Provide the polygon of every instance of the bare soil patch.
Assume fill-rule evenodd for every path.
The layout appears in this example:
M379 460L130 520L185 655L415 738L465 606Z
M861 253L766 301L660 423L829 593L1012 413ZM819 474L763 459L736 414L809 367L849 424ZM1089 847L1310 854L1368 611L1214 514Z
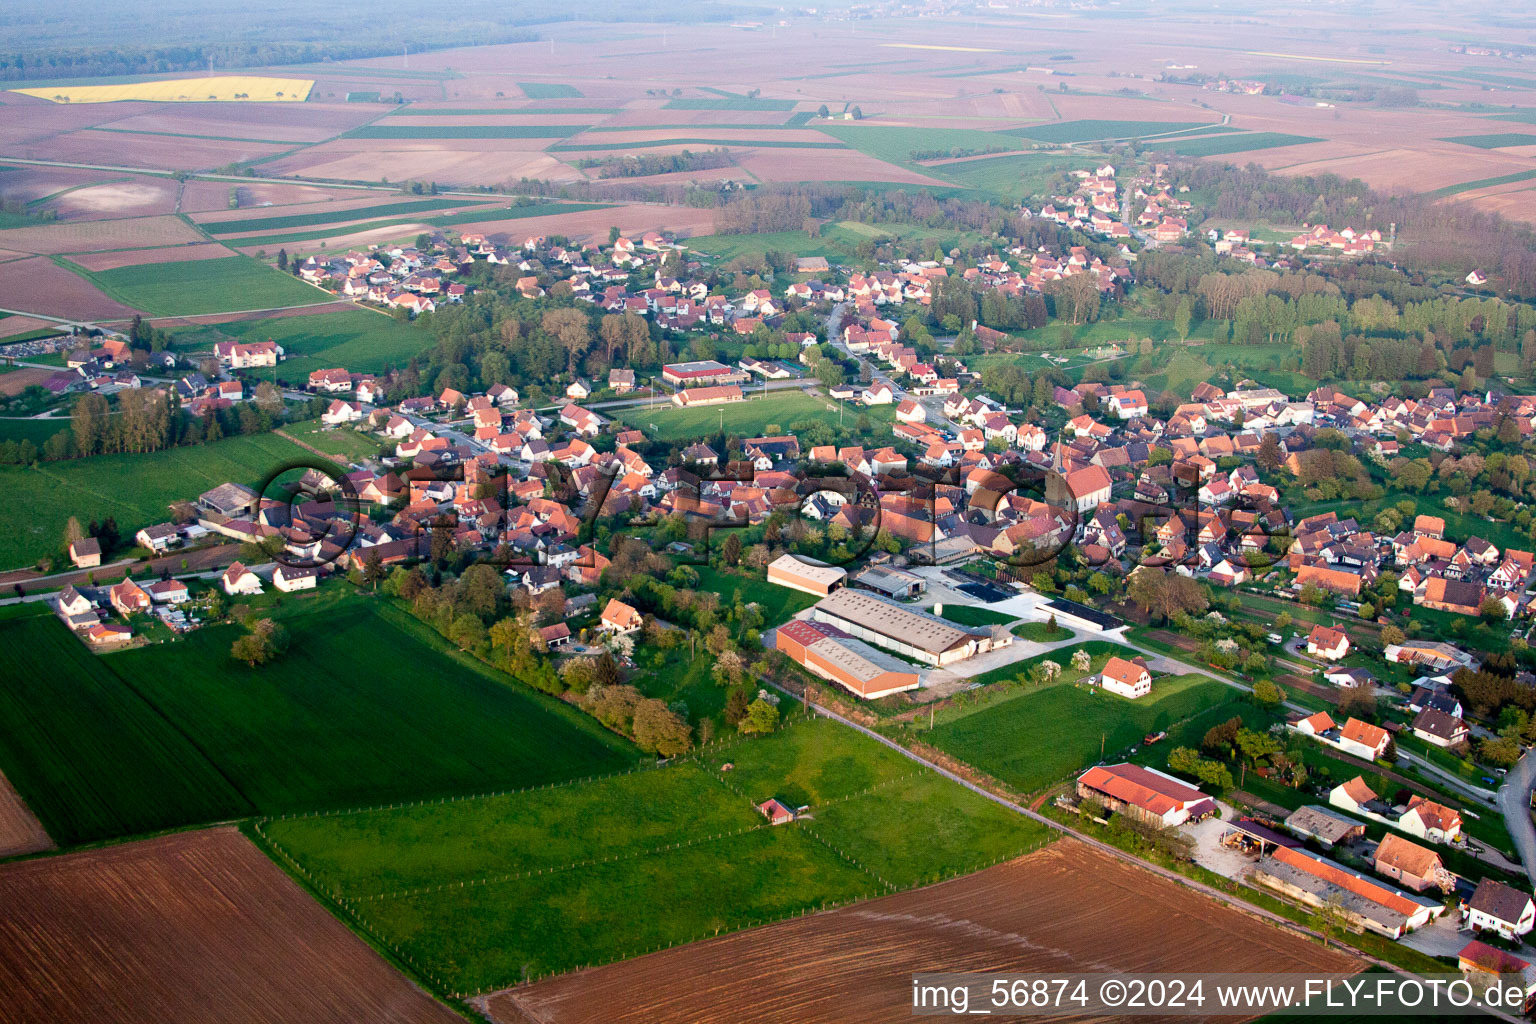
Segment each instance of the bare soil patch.
M3 774L0 774L0 857L6 857L40 852L54 848L55 844L32 812Z
M77 320L102 320L130 317L135 310L112 299L83 277L55 264L44 256L0 263L0 292L9 308L41 313Z
M226 257L234 254L222 245L211 243L195 243L190 245L145 249L138 249L75 255L69 257L71 261L93 272L134 265L180 262Z
M167 246L205 241L203 236L174 215L103 220L82 220L11 229L0 231L0 248L40 254L57 254L141 247Z
M51 204L62 219L89 219L101 217L130 217L174 214L178 183L171 181L146 177L87 186L61 195Z
M1363 966L1358 961L1078 843L1065 839L1037 853L954 881L508 990L476 1002L503 1024L636 1024L686 1020L694 1024L733 1024L748 1018L756 1024L882 1024L910 1016L910 975L922 971L1049 973L1053 972L1312 971L1351 973Z
M0 977L0 1024L65 1020L155 1024L224 1020L248 1022L399 1022L403 1024L451 1024L461 1019L414 987L231 827L186 833L0 867Z
M22 367L0 375L0 395L13 396L33 385L39 385L56 371L33 367ZM60 429L67 427L69 422L60 420ZM10 317L0 323L1 324L9 323Z

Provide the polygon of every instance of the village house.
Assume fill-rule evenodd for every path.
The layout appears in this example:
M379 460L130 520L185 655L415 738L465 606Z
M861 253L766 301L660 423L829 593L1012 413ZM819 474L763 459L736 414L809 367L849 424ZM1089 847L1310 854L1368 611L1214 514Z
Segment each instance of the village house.
M643 623L643 617L634 607L616 599L610 599L601 614L598 629L602 631L623 634L631 633L639 629Z
M261 594L263 589L260 578L236 560L221 576L221 584L226 593L232 596Z
M71 562L78 568L89 568L101 566L102 553L99 540L94 537L87 537L69 543L68 552Z
M1475 932L1491 931L1509 940L1517 939L1530 933L1536 921L1536 903L1529 892L1515 888L1493 879L1483 879L1463 908L1463 925Z
M1099 685L1106 691L1131 699L1135 699L1150 694L1152 686L1151 674L1142 658L1129 659L1111 656L1105 664L1099 676Z
M1308 636L1306 649L1309 655L1331 661L1339 661L1349 653L1350 643L1347 634L1341 629L1316 625Z

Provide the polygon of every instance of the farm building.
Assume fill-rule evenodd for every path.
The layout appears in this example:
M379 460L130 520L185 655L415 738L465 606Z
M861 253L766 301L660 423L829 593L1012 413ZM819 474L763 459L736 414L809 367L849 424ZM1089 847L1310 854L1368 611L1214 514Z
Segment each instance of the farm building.
M860 697L874 699L919 687L920 677L917 668L851 636L835 626L824 622L796 620L777 628L775 647L812 673L839 685Z
M921 576L893 567L878 565L871 565L857 573L850 581L853 585L875 591L894 599L910 599L922 593L926 587L926 582Z
M1335 902L1352 926L1395 939L1428 923L1444 909L1440 904L1421 898L1416 898L1375 880L1352 872L1329 860L1303 851L1280 847L1261 860L1250 875L1254 880L1306 905L1316 907Z
M1296 810L1285 819L1283 823L1287 829L1303 839L1314 839L1325 847L1331 847L1339 843L1350 842L1365 837L1365 824L1317 805L1307 805Z
M746 373L714 360L699 360L664 365L661 378L675 388L738 383L749 379Z
M993 642L991 632L967 629L946 620L910 609L879 596L861 591L839 589L813 607L812 620L832 624L850 635L932 665L946 665L992 649Z
M1507 987L1518 982L1524 992L1524 999L1519 1012L1528 1013L1536 1006L1536 966L1513 954L1474 939L1461 950L1458 956L1458 968L1478 993L1497 981Z
M1112 656L1108 659L1099 676L1099 685L1105 690L1133 700L1151 693L1152 680L1150 672L1142 658L1124 659Z
M1382 839L1375 852L1373 866L1376 872L1415 892L1423 892L1429 888L1448 893L1455 886L1455 876L1447 871L1439 854L1392 833L1388 833Z
M1475 931L1491 931L1510 939L1528 934L1536 922L1536 906L1530 893L1512 887L1493 879L1483 879L1463 908L1464 925Z
M757 810L767 818L770 825L777 825L789 823L795 820L795 811L776 798L771 798L757 805Z
M769 582L819 596L826 596L843 584L847 574L845 569L811 562L791 554L786 553L767 566L767 578Z
M254 509L257 495L253 489L236 483L224 483L201 494L197 499L196 504L206 511L228 516L248 514Z
M1389 645L1384 649L1384 657L1387 662L1417 665L1439 672L1452 670L1456 668L1474 666L1475 659L1452 645L1435 641L1408 640L1401 644Z
M1215 803L1199 790L1166 774L1134 764L1123 763L1115 765L1092 767L1077 779L1077 793L1081 798L1099 800L1110 810L1127 816L1156 828L1174 827L1206 816L1215 810Z
M699 387L684 389L674 393L671 399L674 405L683 408L690 408L739 402L745 399L740 387L735 385L715 386Z

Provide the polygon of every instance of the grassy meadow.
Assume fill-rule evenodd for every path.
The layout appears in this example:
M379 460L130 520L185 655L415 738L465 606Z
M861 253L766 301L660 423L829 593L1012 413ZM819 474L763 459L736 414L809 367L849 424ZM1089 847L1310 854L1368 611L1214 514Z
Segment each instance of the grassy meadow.
M369 930L403 949L449 992L469 993L626 956L974 870L1046 842L1042 827L831 721L799 719L764 737L728 743L657 769L470 801L266 821L261 832ZM753 806L771 796L809 812L794 824L770 827Z
M70 264L65 264L121 303L155 316L177 316L292 307L333 301L334 297L249 256L232 256L212 259L128 266L92 273Z

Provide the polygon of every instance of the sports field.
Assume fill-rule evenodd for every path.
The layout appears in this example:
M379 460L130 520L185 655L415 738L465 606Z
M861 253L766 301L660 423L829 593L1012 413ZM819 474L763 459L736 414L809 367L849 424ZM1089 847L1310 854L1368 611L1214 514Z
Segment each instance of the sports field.
M407 614L342 587L282 598L272 613L288 628L292 646L278 662L252 669L228 656L240 626L208 626L172 643L95 657L51 615L0 622L0 767L61 844L234 817L445 796L550 783L632 765L632 747L580 713L458 654Z
M1134 701L1099 691L1064 684L1037 690L1025 685L1017 697L981 706L977 711L941 724L921 739L1021 791L1032 792L1064 779L1099 760L1138 743L1145 734L1163 729L1210 706L1237 699L1237 690L1201 675L1154 679L1152 695ZM1064 649L1056 660L1065 667L1071 654Z
M472 801L267 821L262 833L366 928L409 953L453 993L473 993L590 963L599 963L969 871L1042 844L1043 828L828 720L800 720L769 736L730 744L656 770ZM802 820L774 828L752 806L771 797L809 810Z
M93 273L82 269L77 271L117 301L155 316L178 316L291 307L335 301L333 296L248 256L231 256L215 259L128 266Z
M746 437L762 435L771 424L788 431L795 422L812 419L836 425L839 414L836 401L796 391L781 391L741 402L687 409L665 402L654 407L636 406L622 409L616 414L622 421L645 431L648 435L664 440L680 439L712 435L721 431ZM894 416L894 406L864 408L850 404L843 412L843 424L852 428L861 412L873 419L888 421Z

